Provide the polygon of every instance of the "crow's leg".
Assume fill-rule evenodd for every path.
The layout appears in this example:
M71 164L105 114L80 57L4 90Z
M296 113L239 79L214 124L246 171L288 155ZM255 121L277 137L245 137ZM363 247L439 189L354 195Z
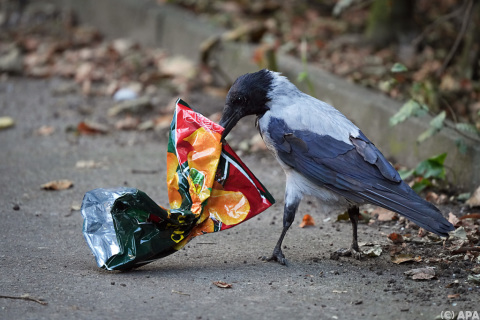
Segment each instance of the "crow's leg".
M352 224L353 236L351 247L348 249L340 249L335 252L337 255L342 256L352 256L357 259L360 260L362 256L358 246L357 229L360 212L359 211L359 207L357 206L350 206L347 211Z
M301 200L301 197L293 196L289 196L288 187L285 196L285 201L283 223L283 229L280 237L275 247L272 255L270 258L262 257L262 260L267 261L276 261L283 265L287 265L287 261L281 249L281 246L286 233L294 220L297 209Z

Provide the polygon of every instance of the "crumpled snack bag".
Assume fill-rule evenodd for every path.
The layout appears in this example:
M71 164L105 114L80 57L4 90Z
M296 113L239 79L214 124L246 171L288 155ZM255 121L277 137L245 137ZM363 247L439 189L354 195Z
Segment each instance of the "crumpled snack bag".
M275 201L270 194L226 143L222 144L221 139L222 127L194 111L183 101L179 99L176 103L176 107L170 130L167 153L167 184L170 209L162 208L143 192L134 188L96 189L86 193L83 200L81 212L84 219L83 234L96 259L98 266L110 270L125 270L138 267L173 253L181 249L195 236L225 230L248 220L271 206Z

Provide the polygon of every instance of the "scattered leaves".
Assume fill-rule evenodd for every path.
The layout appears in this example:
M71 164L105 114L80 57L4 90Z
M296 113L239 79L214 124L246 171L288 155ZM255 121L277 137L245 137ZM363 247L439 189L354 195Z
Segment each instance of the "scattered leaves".
M413 254L399 254L391 258L391 261L396 264L399 264L407 262L419 262L422 260L421 257L412 255Z
M412 269L403 273L408 276L409 276L414 280L429 280L434 278L435 276L435 271L433 267L424 267L426 268L422 268Z
M221 288L232 288L232 284L227 283L223 281L214 281L213 284L218 287Z
M462 226L453 231L449 233L449 239L452 240L467 240L467 233L464 227Z
M398 216L395 212L379 207L377 207L377 208L373 210L372 215L377 215L377 220L380 221L387 221L398 220Z
M69 180L65 179L61 180L57 180L51 181L41 185L41 188L47 190L54 190L52 191L60 190L64 190L73 187L73 182Z
M362 255L363 254L370 257L379 257L382 253L383 250L382 249L380 245L375 245L372 247L370 247L362 251Z
M448 220L452 225L456 226L459 222L460 221L451 211L449 214Z
M404 242L403 236L397 233L392 233L387 237L395 244L399 244Z
M472 282L476 284L480 284L480 274L476 274L474 275L468 275L467 281Z
M417 140L418 144L423 142L434 135L438 132L443 128L443 124L446 118L446 111L442 111L437 115L430 121L430 127L424 132L418 136Z
M425 104L421 104L414 100L410 99L405 103L395 115L390 118L389 122L390 126L394 126L400 123L413 116L418 117L426 115L428 112L428 108Z
M315 226L315 224L314 220L312 216L308 214L305 214L302 221L299 226L301 228L303 228L307 226Z

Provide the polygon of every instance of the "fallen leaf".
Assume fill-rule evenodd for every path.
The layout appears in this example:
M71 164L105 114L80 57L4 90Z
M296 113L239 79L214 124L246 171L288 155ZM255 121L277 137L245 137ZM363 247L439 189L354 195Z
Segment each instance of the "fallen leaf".
M12 127L15 123L13 119L14 118L8 117L0 117L0 130L10 128L8 127Z
M73 187L73 182L69 180L65 179L61 180L57 180L51 181L41 185L41 188L47 190L64 190Z
M214 281L213 284L220 288L232 288L232 284L227 283L223 281Z
M425 267L427 268L422 268L412 269L403 273L409 277L410 275L413 280L429 280L435 277L435 272L434 268L430 267Z
M315 224L314 220L312 216L308 214L305 214L302 221L299 226L299 227L303 228L307 226L315 226Z
M403 243L404 241L403 237L401 237L403 236L397 233L392 233L390 234L389 234L388 238L395 244Z
M426 236L428 233L428 231L423 228L419 228L418 232L417 236L418 234L418 237L422 238Z
M460 220L451 212L449 214L448 220L452 225L456 226Z
M77 131L81 134L85 134L89 135L94 134L104 134L108 132L108 128L105 125L89 121L83 121L79 123L77 127Z
M419 262L422 260L420 256L415 257L414 255L410 254L400 254L393 257L392 257L391 261L396 264L400 264L402 263L414 261L415 262Z
M378 207L374 211L373 209L372 216L378 215L377 216L377 220L380 221L387 221L398 220L398 217L396 213L386 209Z
M480 274L480 266L475 266L471 271L476 274Z
M463 226L449 233L449 240L467 240L467 233Z
M437 193L431 191L429 192L428 192L425 198L428 202L437 203L439 197Z
M460 294L458 293L454 294L447 295L448 300L449 299L455 299L460 297Z
M478 187L473 194L465 203L471 207L473 207L480 206L480 187Z
M474 275L468 275L467 281L472 282L476 284L480 284L480 274L476 274Z
M364 255L372 257L379 257L381 254L382 253L382 249L380 245L374 245L374 246L364 250L362 252Z

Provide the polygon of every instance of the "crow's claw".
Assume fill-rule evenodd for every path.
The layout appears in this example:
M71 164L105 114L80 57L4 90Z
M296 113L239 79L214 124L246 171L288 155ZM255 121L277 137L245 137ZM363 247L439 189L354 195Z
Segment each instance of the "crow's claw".
M351 247L352 248L343 248L339 249L336 251L334 253L339 256L351 256L356 259L359 260L363 259L362 258L362 253L358 250L355 249Z
M274 250L273 254L269 257L263 256L262 255L261 260L265 262L276 261L282 265L284 265L288 266L287 261L284 255L281 250Z

